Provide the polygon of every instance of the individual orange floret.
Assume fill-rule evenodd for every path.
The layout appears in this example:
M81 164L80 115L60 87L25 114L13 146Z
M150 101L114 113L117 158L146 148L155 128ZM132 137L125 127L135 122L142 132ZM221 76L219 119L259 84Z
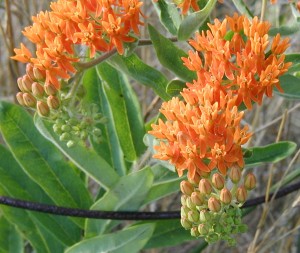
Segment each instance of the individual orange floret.
M187 14L187 13L191 7L194 11L199 11L200 9L197 3L197 0L182 0L177 2L180 2L178 3L178 7L182 9L182 13L183 15Z
M138 26L141 25L145 24L144 23L140 21L140 15L144 16L140 9L143 4L143 3L138 0L121 0L121 6L124 8L122 18L124 22L124 26L127 28L131 28L134 32L134 33L138 35L140 34Z
M14 56L10 58L24 63L27 63L31 61L32 55L28 48L22 43L21 44L21 48L19 49L15 48L14 51L17 54Z

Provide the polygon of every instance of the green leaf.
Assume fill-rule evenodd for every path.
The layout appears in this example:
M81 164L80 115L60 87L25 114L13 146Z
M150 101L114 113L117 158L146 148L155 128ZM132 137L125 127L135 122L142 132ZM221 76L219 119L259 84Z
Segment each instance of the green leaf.
M111 118L113 121L113 126L116 130L118 138L126 160L130 161L134 161L145 151L145 146L142 140L145 132L142 116L137 97L130 86L125 76L107 63L102 63L97 68L97 72L102 82L101 88L109 104L109 109L111 112Z
M75 165L94 180L106 189L108 189L114 185L118 181L119 177L113 168L101 157L93 150L78 144L74 147L70 148L67 147L66 143L60 141L58 135L53 131L52 127L48 122L44 121L38 116L35 119L35 124L38 129L44 136L46 138L52 142L55 146L59 148L63 154L67 156Z
M288 99L300 99L300 78L298 78L294 76L289 74L286 74L279 77L280 85L284 91L283 93L282 93L277 90L274 91L276 94Z
M175 219L173 220L169 220L157 221L153 224L155 224L155 229L152 236L145 246L144 248L146 249L162 247L175 246L187 241L194 240L195 238L191 236L189 231L185 230L182 226L179 219ZM150 224L145 222L144 222L140 224Z
M90 205L91 201L90 197L86 189L84 184L80 178L64 159L60 152L38 132L34 126L32 118L24 109L16 105L10 104L6 102L0 102L0 129L4 139L16 159L23 169L33 181L37 183L54 202L55 204L64 206L67 202L70 207L80 207L78 206L86 207ZM71 219L79 225L83 225L83 219L75 218Z
M285 58L285 62L291 62L293 63L291 67L290 65L290 69L289 67L287 74L288 73L300 72L300 54L293 53L295 54L287 54Z
M185 82L184 82L180 80L173 80L169 82L166 89L167 93L173 97L174 96L178 96L183 89L187 87Z
M285 25L278 27L274 27L270 29L268 34L271 36L275 36L279 33L282 36L287 36L292 35L296 33L300 30L300 24L296 22L295 22L288 26L285 26Z
M140 252L140 249L142 249L152 235L154 228L154 224L145 224L143 225L138 225L127 228L121 231L116 232L109 234L102 235L85 240L76 244L67 250L65 253L92 253L99 252L122 253L131 253Z
M126 171L126 167L124 159L124 155L119 143L118 139L117 134L113 126L113 122L109 105L101 87L102 85L101 81L97 73L96 68L91 68L84 72L83 80L83 84L85 88L86 92L84 99L84 103L89 104L95 104L100 108L100 112L107 118L107 122L104 124L98 124L97 127L101 128L102 136L101 135L102 140L100 143L96 142L91 138L91 143L94 149L100 157L101 157L108 163L121 175Z
M181 18L177 8L176 7L174 3L169 3L164 0L160 0L155 3L154 2L155 9L158 15L161 22L164 26L171 34L176 35L180 24L181 22Z
M295 150L297 146L296 143L287 141L281 141L283 142L274 143L266 146L250 148L249 150L253 153L251 157L247 158L245 158L245 167L248 168L262 165L265 163L275 163L280 161L291 155Z
M188 57L185 51L179 48L172 42L168 39L161 35L154 27L149 24L148 28L151 40L155 49L158 59L162 65L170 70L182 79L189 82L197 78L196 73L190 70L185 66L183 64L182 57Z
M148 192L153 182L153 174L149 168L147 168L140 171L121 177L119 182L115 186L115 187L105 193L105 195L94 204L91 208L92 210L115 211L119 210L126 211L131 211L138 210L143 203L144 199ZM88 237L104 232L108 225L110 224L111 220L94 220L88 219L86 225L86 232Z
M171 98L166 92L166 88L168 81L166 77L159 71L153 68L146 64L135 54L131 54L130 56L124 57L119 55L115 55L109 59L109 63L117 69L121 71L137 81L139 83L148 87L152 88L156 94L160 96L164 100L168 100Z
M15 226L10 223L2 216L0 219L0 252L13 253L23 253L24 242L19 232L16 230Z
M246 15L247 18L252 19L254 16L247 6L243 0L232 0L232 1L237 9L241 14Z
M187 177L178 177L178 174L169 170L161 165L158 164L150 168L154 174L154 182L146 197L144 201L144 205L149 203L153 201L169 195L173 193L178 192L180 188L180 182L186 178Z
M54 204L51 200L43 191L40 186L30 179L28 175L24 172L20 166L13 157L11 153L7 149L0 145L0 186L4 189L8 196L23 200L35 201L45 203ZM77 241L80 237L80 229L72 222L68 219L64 217L54 216L46 214L28 212L31 220L33 218L35 223L39 223L47 229L49 233L56 237L61 243L66 245L70 245Z
M218 0L209 0L204 8L199 11L193 13L188 15L182 22L179 28L178 33L178 39L181 40L188 40L197 29L201 27L201 26L205 21L213 9L217 1Z

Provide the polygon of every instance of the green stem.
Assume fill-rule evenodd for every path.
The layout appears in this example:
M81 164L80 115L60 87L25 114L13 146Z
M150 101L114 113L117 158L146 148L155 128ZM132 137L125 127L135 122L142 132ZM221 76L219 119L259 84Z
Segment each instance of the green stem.
M260 21L263 21L265 16L266 8L267 4L267 0L262 0L262 4L261 13Z

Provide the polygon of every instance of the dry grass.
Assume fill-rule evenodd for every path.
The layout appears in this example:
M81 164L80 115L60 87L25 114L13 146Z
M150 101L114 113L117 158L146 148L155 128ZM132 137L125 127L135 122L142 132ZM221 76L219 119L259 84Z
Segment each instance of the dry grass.
M270 201L267 205L259 207L244 219L249 226L249 232L238 236L238 246L234 248L229 248L221 242L208 247L203 251L207 253L230 252L257 252L261 253L270 252L278 253L285 252L300 252L300 239L299 235L300 219L299 211L300 201L300 191L280 200ZM0 29L0 98L12 101L17 90L16 78L24 73L24 64L19 64L8 59L13 53L13 48L17 46L22 42L27 44L21 32L23 28L31 23L30 17L39 11L49 9L49 0L1 0L0 5L1 24ZM300 104L296 101L288 101L276 96L271 100L266 100L263 106L255 107L253 111L248 113L246 120L255 134L249 146L265 145L280 140L292 140L300 144L299 132L300 126ZM268 182L275 183L280 181L288 171L300 169L299 152L293 157L280 163L254 169L258 182L257 189L253 192L251 197L263 195L267 190ZM150 89L134 84L139 96L144 114L155 114L160 105L161 101L154 96ZM151 46L140 48L138 53L148 64L164 72L168 77L173 78L172 74L161 67ZM279 15L288 22L289 11L286 7L277 5L268 9L266 16L274 25L278 24ZM149 253L176 252L192 252L200 242L193 241L168 249L160 249L148 250ZM159 26L151 1L147 0L144 4L144 12L148 18L146 22ZM233 13L234 9L231 1L225 1L225 5L219 5L219 8L214 11L213 16L218 17ZM161 202L154 204L164 210L172 208L179 208L173 203L179 203L178 196L173 196ZM250 6L254 13L260 15L260 1L245 1ZM299 52L298 36L294 35L291 39L292 43L291 52ZM146 27L142 32L142 37L148 38Z

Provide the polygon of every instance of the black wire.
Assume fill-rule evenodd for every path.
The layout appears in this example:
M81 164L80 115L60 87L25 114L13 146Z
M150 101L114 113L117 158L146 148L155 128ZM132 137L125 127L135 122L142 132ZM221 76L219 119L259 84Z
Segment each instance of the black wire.
M99 219L124 220L151 220L174 219L180 219L180 211L156 212L145 212L123 211L107 211L89 210L56 206L29 201L26 201L4 196L0 196L0 204L23 209L28 210L57 215L86 218ZM274 198L277 199L287 195L288 194L300 189L300 181L296 183L285 187L279 190ZM265 202L265 196L261 196L256 198L250 199L243 204L242 208L256 206ZM272 192L269 196L269 199L273 197Z

